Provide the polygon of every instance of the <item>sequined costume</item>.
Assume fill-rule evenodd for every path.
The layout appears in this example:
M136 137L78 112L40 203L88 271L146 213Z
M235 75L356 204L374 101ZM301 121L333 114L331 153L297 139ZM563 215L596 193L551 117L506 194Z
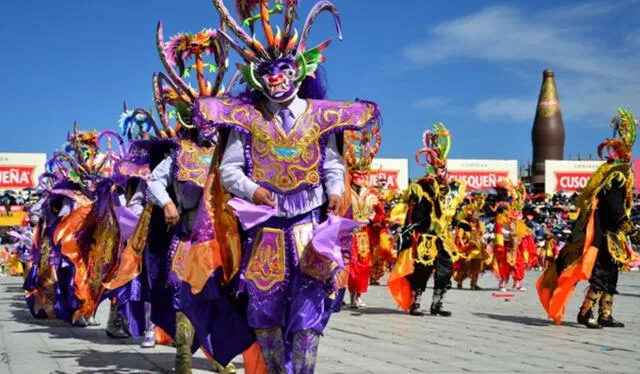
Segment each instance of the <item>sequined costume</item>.
M360 297L367 292L371 275L371 271L374 239L372 225L376 217L375 208L379 203L377 187L371 184L369 176L371 172L371 164L381 144L381 137L379 127L373 127L368 131L346 131L345 136L345 158L350 188L347 193L347 201L348 209L346 215L362 225L354 231L351 252L349 268L348 289L350 295L350 307L355 308L366 306Z
M577 322L591 328L614 327L624 327L623 323L616 321L613 317L613 298L617 291L619 269L633 262L637 255L628 243L628 237L637 243L638 233L630 220L630 213L633 202L633 172L630 164L632 160L632 147L635 142L638 122L631 113L621 108L611 123L614 128L614 137L606 140L598 147L598 154L602 157L602 150L607 150L606 162L598 168L578 197L576 205L579 209L579 215L568 243L560 252L553 265L547 267L536 283L540 301L550 319L559 325L564 317L566 305L573 293L578 282L589 279L589 284L584 301L578 313ZM599 306L599 312L596 319L595 311Z
M265 44L255 42L232 16L221 0L214 0L214 5L228 30L239 42L224 31L220 32L245 62L240 68L248 85L246 95L240 98L200 99L195 103L194 116L197 124L214 126L229 134L220 168L221 181L226 190L237 197L234 209L243 226L243 257L239 290L247 293L249 324L254 327L269 373L310 373L314 371L319 338L330 318L335 275L344 265L341 253L334 253L331 259L321 255L315 241L323 228L330 228L345 219L327 214L327 201L337 204L345 189L344 161L338 146L341 139L338 135L347 130L358 130L378 124L379 115L376 104L363 101L352 103L323 100L325 91L321 89L319 63L323 61L322 53L328 42L307 50L306 44L310 28L318 13L327 9L335 15L339 31L340 25L335 6L325 1L318 3L312 10L300 38L293 30L298 1L286 1L284 30L276 34L270 26L268 0L250 2L250 6L240 7L243 19L261 23L267 40ZM253 205L256 190L269 205ZM248 221L248 212L265 213L263 219ZM253 14L253 7L259 8L259 14ZM350 236L353 228L344 231Z
M453 268L453 277L457 284L457 288L461 289L466 278L471 278L471 283L470 288L473 290L482 290L478 285L478 279L490 257L483 239L485 228L484 224L480 219L480 215L484 206L486 195L482 194L475 194L471 202L464 207L455 221L454 227L455 233L455 243L463 258L454 263Z
M499 280L499 287L502 291L506 291L509 280L513 278L513 289L519 291L525 291L522 282L529 267L537 261L537 249L532 231L528 228L523 219L522 211L526 197L526 190L521 181L516 187L505 177L495 188L507 193L503 195L503 199L494 208L497 214L494 225L494 241L493 245L494 255L494 270Z
M394 246L394 241L390 229L390 221L389 216L391 209L391 201L394 196L394 192L381 188L378 194L378 202L374 207L374 217L370 226L372 241L372 263L370 280L370 284L375 285L379 284L379 280L391 269L396 259L396 250Z
M460 259L462 255L456 247L453 233L449 229L458 207L465 195L466 185L463 181L456 179L449 180L446 170L446 159L450 149L450 135L443 123L436 123L433 131L429 130L424 133L424 147L420 149L416 155L416 159L420 165L426 167L427 174L410 185L403 198L408 207L404 228L402 229L399 247L398 259L387 283L392 296L400 308L418 316L423 315L420 304L421 296L425 290L428 279L435 270L434 289L430 311L432 315L450 316L451 312L443 309L443 299L447 291L451 286L452 264ZM425 154L426 163L420 162L420 157Z

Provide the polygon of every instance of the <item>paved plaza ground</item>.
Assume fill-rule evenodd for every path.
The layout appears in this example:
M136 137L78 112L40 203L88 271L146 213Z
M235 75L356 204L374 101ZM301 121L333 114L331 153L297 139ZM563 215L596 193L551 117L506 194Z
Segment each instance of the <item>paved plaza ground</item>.
M547 323L532 284L539 273L530 272L526 283L529 290L508 300L491 296L496 291L494 278L486 274L479 284L487 289L482 291L451 290L446 299L446 307L453 311L453 317L412 317L396 310L385 286L373 286L366 296L367 308L359 311L344 310L333 316L320 347L317 373L594 373L640 373L640 273L626 273L621 276L619 287L620 294L615 300L615 316L628 325L623 329L589 330L575 324L575 317L586 283L580 285L568 308L566 322L560 327ZM149 350L139 348L138 342L132 339L117 341L106 337L103 326L83 329L72 328L58 321L36 321L31 316L24 304L20 278L1 278L0 283L0 374L172 373L174 349L170 347L159 347ZM210 373L207 360L199 352L194 359L194 373ZM108 312L107 303L102 304L97 317L104 325ZM242 364L239 358L236 363L242 373Z

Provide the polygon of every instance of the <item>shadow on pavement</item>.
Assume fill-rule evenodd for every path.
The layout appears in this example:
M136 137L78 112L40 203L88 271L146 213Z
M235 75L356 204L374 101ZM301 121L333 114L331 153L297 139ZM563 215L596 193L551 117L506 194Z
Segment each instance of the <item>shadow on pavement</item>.
M475 316L506 322L516 323L531 326L537 326L544 327L553 325L551 322L545 319L538 318L534 318L523 316L517 316L503 315L483 313L473 313ZM566 322L562 322L561 326L576 327L581 326L576 323Z
M396 309L379 307L366 307L358 309L351 309L348 307L344 307L341 312L350 312L353 316L368 315L372 315L395 314L406 314L400 310Z
M51 352L51 357L57 359L76 359L77 365L82 368L77 374L107 374L152 373L173 373L173 367L175 356L174 352L159 352L147 351L143 354L135 351L118 351L108 352L82 349L65 351L59 350L55 350ZM195 369L211 372L212 366L206 358L192 357L192 368ZM236 364L238 369L243 369L243 364Z
M618 296L633 297L640 297L640 294L621 293L619 293Z

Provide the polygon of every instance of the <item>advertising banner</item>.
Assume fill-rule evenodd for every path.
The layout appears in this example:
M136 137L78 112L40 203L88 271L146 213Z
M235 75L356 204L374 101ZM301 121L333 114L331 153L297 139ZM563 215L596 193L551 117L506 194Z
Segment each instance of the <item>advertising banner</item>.
M409 171L408 168L409 163L407 159L396 159L374 158L371 168L372 172L370 175L370 183L375 186L380 178L386 178L387 182L387 187L391 190L405 190L408 186Z
M5 190L19 190L25 188L36 188L39 176L43 173L47 157L45 153L0 153L0 191Z
M586 185L591 176L604 161L596 160L545 160L545 194L554 194L558 192L574 193L583 189Z
M37 187L39 177L44 171L47 158L46 154L42 153L0 153L0 226L17 226L23 224L26 215L23 204L24 202L23 189Z
M447 168L448 172L452 177L462 179L467 183L467 191L471 191L486 190L494 188L499 180L503 178L509 178L514 184L518 182L518 164L517 160L495 160L473 159L447 159Z

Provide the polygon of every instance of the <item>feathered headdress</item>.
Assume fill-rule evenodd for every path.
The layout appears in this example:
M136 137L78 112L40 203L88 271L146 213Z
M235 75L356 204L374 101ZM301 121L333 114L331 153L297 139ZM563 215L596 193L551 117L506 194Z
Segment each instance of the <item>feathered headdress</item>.
M76 122L74 123L73 132L68 134L67 140L67 144L64 151L56 151L47 163L48 167L53 171L47 175L52 176L57 174L53 172L56 168L63 170L63 176L81 185L85 185L85 180L94 180L103 176L103 169L117 160L124 154L124 143L118 134L110 130L106 130L99 133L95 130L91 131L80 131ZM101 152L99 144L105 136L109 139L105 152ZM113 150L111 146L111 139L115 139L119 146L119 150Z
M164 42L162 23L158 23L156 35L156 46L166 73L161 72L153 75L154 99L155 103L163 129L160 133L160 137L174 137L180 127L192 128L191 119L191 109L196 98L202 96L220 96L230 92L234 85L241 77L239 71L233 78L226 89L222 83L228 66L228 47L221 37L218 30L205 29L195 34L181 33L174 36L168 42ZM198 89L194 89L186 80L190 75L195 70ZM207 79L207 73L216 73L213 81ZM175 128L171 125L169 120L175 118L176 122ZM186 65L187 59L194 59L194 64ZM204 61L208 56L213 62ZM171 106L175 110L169 110L166 106Z
M368 174L371 170L371 165L378 151L381 144L381 134L379 126L373 126L369 128L361 131L345 131L345 159L349 172L353 174Z
M443 123L439 122L433 125L433 130L428 130L423 133L423 147L416 152L416 162L427 169L427 174L431 174L443 176L446 174L446 169L447 159L451 146L451 136L448 130ZM421 160L424 156L424 162Z
M140 139L149 139L151 136L150 132L153 128L156 135L160 135L160 130L158 129L151 113L141 108L137 108L132 110L128 109L126 101L124 104L124 110L119 119L118 124L121 133L129 142Z
M514 185L510 179L505 177L500 179L496 184L496 190L505 190L509 198L509 201L502 201L496 204L493 209L495 211L502 207L507 208L507 214L514 217L520 215L526 204L526 200L527 196L526 187L522 181L519 181L517 185Z
M239 41L234 40L226 31L219 30L220 35L228 42L230 46L240 54L246 64L239 66L246 81L255 89L263 89L262 84L256 77L256 68L260 63L274 61L280 58L289 57L294 57L299 70L294 82L300 83L308 76L313 77L319 63L325 61L322 52L330 44L331 38L308 50L306 44L313 24L320 12L327 11L333 13L339 40L342 40L342 28L339 14L332 2L325 0L319 1L308 14L300 36L293 26L297 13L298 0L275 0L273 8L269 9L269 0L236 0L236 8L239 15L242 19L240 23L232 17L222 0L213 0L214 6L220 15L223 26L227 26ZM254 23L260 20L267 42L263 44L244 30L243 26L247 27L253 35ZM270 15L284 11L284 22L282 32L278 26L274 32L271 24Z
M636 140L638 121L631 112L622 108L618 108L618 114L612 119L611 124L613 128L613 137L606 140L599 145L597 150L599 157L606 158L607 162L626 163L631 162L632 152L632 148ZM607 155L603 157L603 149L607 149Z

